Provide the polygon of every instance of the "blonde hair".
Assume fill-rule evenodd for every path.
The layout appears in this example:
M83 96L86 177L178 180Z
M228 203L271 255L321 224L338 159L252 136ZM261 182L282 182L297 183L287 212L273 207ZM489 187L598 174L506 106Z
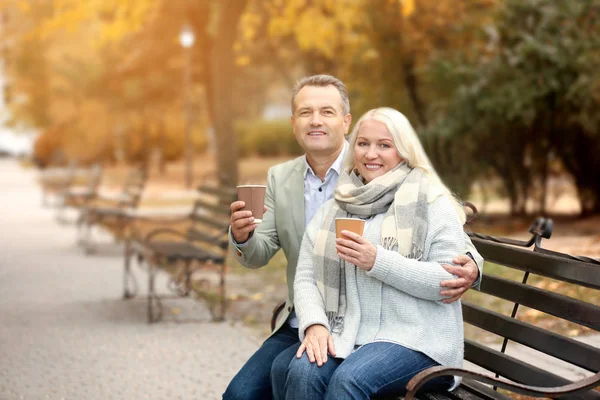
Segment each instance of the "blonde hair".
M392 138L397 152L407 163L409 167L422 169L428 176L432 183L440 185L451 201L464 225L466 217L462 204L446 185L441 180L430 161L415 131L407 118L400 112L392 108L386 107L381 107L368 111L362 115L355 125L349 137L349 150L346 154L343 164L344 171L348 173L355 169L356 163L354 152L359 130L362 122L368 119L375 120L384 123Z

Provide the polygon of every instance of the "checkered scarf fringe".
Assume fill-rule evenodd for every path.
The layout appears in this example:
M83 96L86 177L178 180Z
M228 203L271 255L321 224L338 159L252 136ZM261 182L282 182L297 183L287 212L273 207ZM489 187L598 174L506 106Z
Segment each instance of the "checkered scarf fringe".
M352 264L347 263L337 255L335 244L336 237L335 218L357 217L365 219L378 214L385 213L381 234L382 246L390 251L396 247L399 253L409 258L421 260L427 231L427 209L429 186L428 178L421 169L409 167L406 163L402 163L384 175L377 178L367 184L363 183L362 178L354 172L341 174L335 192L336 199L326 216L321 227L316 236L314 254L315 276L318 288L323 298L330 328L332 333L342 333L346 308L345 269L351 267L357 268Z

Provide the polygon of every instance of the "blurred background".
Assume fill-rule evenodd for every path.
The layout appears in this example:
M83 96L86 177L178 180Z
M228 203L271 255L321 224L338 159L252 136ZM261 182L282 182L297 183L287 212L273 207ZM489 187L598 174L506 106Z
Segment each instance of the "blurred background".
M600 18L600 0L84 0L1 0L0 7L0 156L16 158L22 166L42 171L74 165L83 169L100 163L104 169L103 187L120 182L130 167L143 161L149 168L149 180L141 204L148 206L189 204L194 187L208 180L223 185L265 182L268 167L301 154L289 123L291 90L297 78L324 72L341 78L348 87L354 120L371 107L392 106L407 115L419 134L430 157L443 179L461 198L473 202L481 212L471 229L506 236L525 236L533 218L542 215L555 219L554 235L546 247L600 258ZM230 292L232 301L246 295L259 302L267 291L280 300L285 290L282 256L264 275L254 272L255 288ZM239 314L248 319L250 307ZM254 282L246 275L241 284Z
M411 119L438 171L459 196L473 201L485 213L498 211L513 216L555 213L588 218L600 212L600 85L600 0L168 0L4 0L0 8L0 153L24 157L38 168L102 163L107 169L144 161L150 165L154 181L189 188L208 178L223 184L262 180L269 166L301 153L289 126L291 88L299 77L319 73L335 74L348 85L355 121L366 109L384 105L399 109Z
M337 75L348 85L355 120L367 109L385 104L405 112L419 132L429 154L445 181L464 199L476 197L481 207L499 196L507 201L502 210L512 215L558 211L587 217L600 212L600 112L600 29L598 25L599 0L183 0L4 0L0 6L1 114L1 152L26 156L38 168L75 163L82 166L100 162L108 166L150 160L159 177L173 168L182 174L176 183L190 187L210 174L224 184L240 181L240 166L247 157L288 158L301 154L289 126L291 88L298 77L318 73ZM559 204L567 194L570 200L561 208ZM259 168L257 178L267 172ZM266 168L276 161L260 164Z

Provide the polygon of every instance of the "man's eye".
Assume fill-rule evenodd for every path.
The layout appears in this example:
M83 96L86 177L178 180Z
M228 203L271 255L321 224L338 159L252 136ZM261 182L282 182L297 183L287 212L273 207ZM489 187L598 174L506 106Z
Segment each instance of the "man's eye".
M334 114L333 111L329 110L324 111L324 114L327 115L332 115Z

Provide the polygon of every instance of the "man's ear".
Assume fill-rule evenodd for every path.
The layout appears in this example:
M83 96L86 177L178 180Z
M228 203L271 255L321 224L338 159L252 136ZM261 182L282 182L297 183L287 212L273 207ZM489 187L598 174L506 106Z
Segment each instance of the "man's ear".
M348 114L344 116L345 132L345 134L348 134L348 132L350 125L352 121L352 117L350 113L348 113Z
M290 117L290 121L292 126L294 125L294 121L295 119L293 115Z

